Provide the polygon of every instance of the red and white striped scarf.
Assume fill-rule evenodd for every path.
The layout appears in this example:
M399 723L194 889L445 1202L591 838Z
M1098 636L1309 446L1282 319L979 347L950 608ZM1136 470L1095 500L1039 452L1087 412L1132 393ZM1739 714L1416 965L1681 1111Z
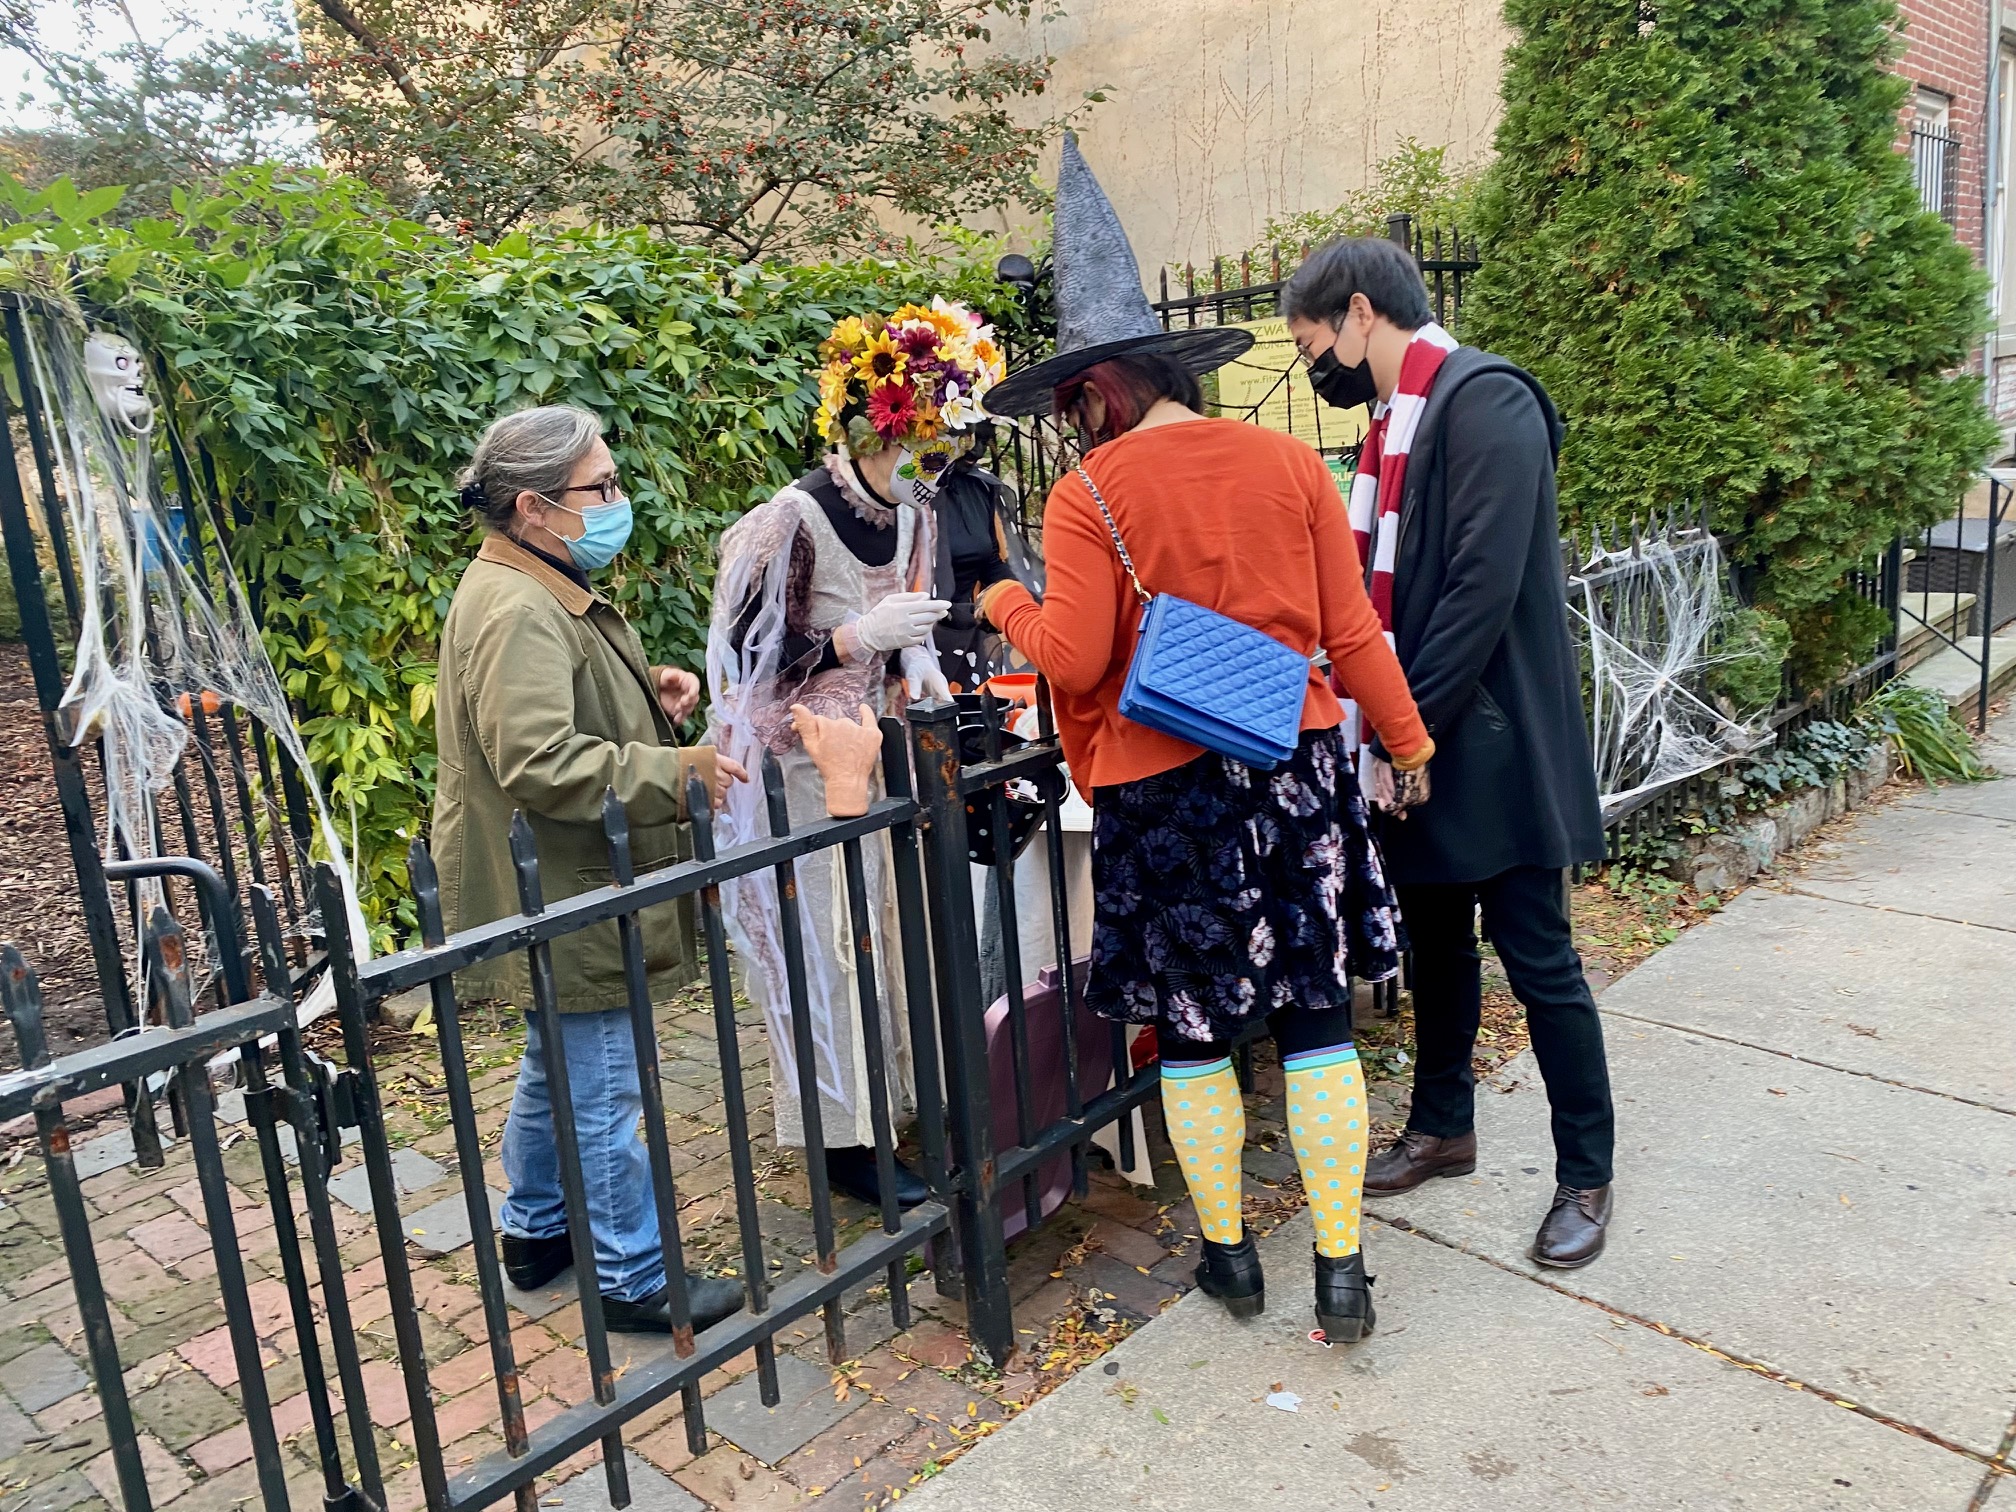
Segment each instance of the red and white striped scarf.
M1393 643L1393 576L1407 463L1418 425L1434 380L1445 358L1459 345L1441 326L1432 322L1416 330L1404 356L1393 398L1375 404L1349 493L1348 514L1360 559L1367 569L1367 590L1390 647ZM1354 701L1344 699L1346 746L1357 748L1360 785L1369 803L1373 789L1372 731L1365 724ZM1342 696L1345 691L1333 670L1332 687Z

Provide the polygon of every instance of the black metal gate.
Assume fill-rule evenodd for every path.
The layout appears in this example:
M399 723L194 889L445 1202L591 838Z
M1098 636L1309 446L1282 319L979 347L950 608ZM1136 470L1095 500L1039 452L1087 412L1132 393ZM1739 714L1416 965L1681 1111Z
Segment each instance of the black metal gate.
M243 946L236 902L220 875L199 861L170 858L110 867L114 883L174 875L192 886L218 951L224 1005L198 1016L184 932L163 908L142 928L151 1022L102 1045L55 1060L48 1055L36 976L12 945L0 946L0 988L23 1068L0 1076L0 1119L32 1113L125 1512L147 1512L155 1505L129 1400L122 1357L63 1105L94 1091L124 1084L136 1129L153 1118L145 1092L150 1078L165 1078L176 1130L190 1150L236 1370L261 1504L271 1512L290 1507L285 1464L275 1425L220 1139L212 1066L223 1066L238 1077L255 1137L287 1295L289 1320L309 1407L327 1512L363 1512L386 1504L326 1180L337 1129L328 1117L327 1080L301 1042L275 899L263 885L250 890L263 990L253 991L253 963ZM304 1247L293 1199L299 1190L310 1231ZM316 1303L318 1294L336 1379L330 1380ZM158 1168L164 1161L157 1143L141 1160Z

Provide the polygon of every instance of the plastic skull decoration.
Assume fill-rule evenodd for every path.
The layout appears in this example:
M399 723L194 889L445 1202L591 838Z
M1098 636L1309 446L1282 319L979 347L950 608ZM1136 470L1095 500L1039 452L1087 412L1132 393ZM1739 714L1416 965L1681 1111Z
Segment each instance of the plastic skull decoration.
M154 420L154 406L145 391L143 358L137 349L121 335L94 331L84 343L86 376L99 408L115 429L136 436L149 434Z

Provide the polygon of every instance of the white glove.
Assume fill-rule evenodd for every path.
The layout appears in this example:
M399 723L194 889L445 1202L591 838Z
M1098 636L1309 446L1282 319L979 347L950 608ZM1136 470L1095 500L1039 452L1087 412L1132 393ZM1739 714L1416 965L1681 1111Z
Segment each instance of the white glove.
M950 602L932 598L926 593L913 591L890 595L854 621L851 628L857 644L868 653L884 654L918 646L928 639L934 626L949 612Z
M900 658L900 667L911 702L930 700L950 701L950 688L933 649L925 644L903 649Z

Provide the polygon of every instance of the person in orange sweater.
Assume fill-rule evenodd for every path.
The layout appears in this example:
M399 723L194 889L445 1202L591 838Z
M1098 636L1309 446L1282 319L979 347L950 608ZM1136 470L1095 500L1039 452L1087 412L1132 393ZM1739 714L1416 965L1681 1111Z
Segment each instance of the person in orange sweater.
M1287 1071L1291 1133L1318 1225L1319 1319L1332 1338L1353 1339L1373 1322L1358 1244L1358 1206L1370 1124L1351 1034L1351 978L1389 979L1400 965L1396 913L1343 734L1340 702L1312 661L1297 754L1271 775L1125 719L1117 706L1136 644L1139 604L1091 493L1074 473L1053 488L1043 520L1047 586L1042 604L1014 580L988 590L982 612L1050 681L1067 762L1094 802L1094 932L1087 1004L1107 1018L1157 1025L1168 1129L1197 1206L1206 1246L1198 1283L1241 1313L1264 1306L1259 1264L1240 1217L1243 1110L1229 1052L1254 1017L1266 1015ZM1402 772L1420 771L1434 750L1368 599L1344 507L1322 459L1302 442L1236 420L1204 418L1196 378L1172 357L1150 354L1112 358L1066 383L1056 400L1090 448L1085 461L1147 586L1206 606L1311 654L1320 648Z
M1240 1317L1264 1308L1264 1276L1241 1216L1244 1109L1231 1061L1232 1044L1264 1017L1283 1058L1291 1136L1315 1220L1317 1322L1338 1343L1370 1333L1375 1318L1359 1242L1359 1202L1372 1125L1352 1038L1351 981L1394 977L1402 948L1395 903L1373 840L1338 699L1312 660L1297 751L1271 773L1136 724L1117 712L1142 609L1093 492L1075 472L1052 488L1044 518L1045 592L1041 603L1017 581L994 584L982 598L982 613L1049 681L1069 769L1093 800L1094 925L1087 1004L1107 1019L1156 1025L1168 1130L1195 1204L1205 1245L1197 1283ZM1147 305L1136 280L1111 295L1107 326L1078 324L1075 347L1004 381L985 400L996 415L1056 412L1076 429L1089 473L1148 592L1178 594L1312 655L1320 649L1401 774L1399 803L1414 799L1433 746L1370 602L1344 506L1322 458L1300 441L1242 422L1204 417L1198 374L1244 348L1245 333L1140 330ZM1056 219L1061 274L1075 225L1067 212L1089 175L1068 139ZM1076 291L1060 277L1060 348Z

